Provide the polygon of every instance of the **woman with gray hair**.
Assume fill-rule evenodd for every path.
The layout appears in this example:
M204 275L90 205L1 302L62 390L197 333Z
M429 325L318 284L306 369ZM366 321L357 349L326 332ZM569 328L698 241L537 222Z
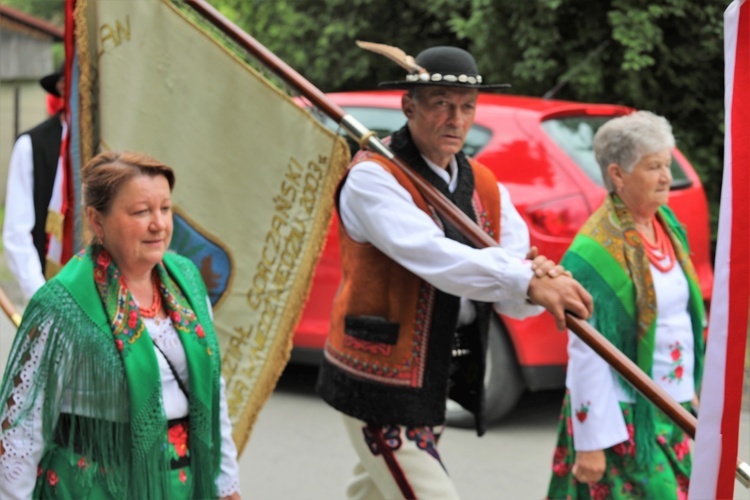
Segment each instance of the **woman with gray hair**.
M644 110L606 122L594 136L594 151L609 193L601 207L584 224L561 262L593 296L595 307L590 323L632 360L674 399L690 410L702 373L704 308L697 277L690 259L685 229L667 206L672 178L670 168L675 141L668 120ZM688 438L682 430L616 374L596 353L571 333L568 346L569 360L566 384L567 390L562 409L548 498L686 498L692 464Z

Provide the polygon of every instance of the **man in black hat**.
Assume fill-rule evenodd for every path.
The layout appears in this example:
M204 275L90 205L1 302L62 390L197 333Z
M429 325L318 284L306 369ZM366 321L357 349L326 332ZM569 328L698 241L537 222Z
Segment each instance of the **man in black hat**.
M6 194L5 217L3 227L3 242L7 264L19 284L24 295L29 299L45 282L47 239L46 227L47 215L57 171L63 131L63 110L18 137L11 153ZM41 78L40 84L47 92L61 98L64 92L64 83L62 70Z
M384 83L381 87L407 89L401 101L407 124L386 140L392 150L478 224L502 246L476 250L459 231L436 214L407 177L384 157L360 150L341 185L337 197L343 279L336 297L317 388L322 398L343 414L346 430L360 458L347 491L348 498L455 498L459 495L440 460L437 444L445 419L446 395L475 414L478 434L483 434L484 375L489 321L494 311L520 318L549 309L563 330L565 309L585 318L591 314L591 296L559 266L529 250L528 228L512 205L507 189L498 183L492 172L461 152L467 134L473 123L479 89L498 87L484 84L471 54L456 47L433 47L417 55L415 69L404 81Z

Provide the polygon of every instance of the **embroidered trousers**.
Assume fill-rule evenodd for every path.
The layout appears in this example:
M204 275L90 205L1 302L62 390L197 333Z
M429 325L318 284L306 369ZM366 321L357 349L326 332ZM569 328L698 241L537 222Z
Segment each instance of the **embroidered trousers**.
M442 463L437 448L439 438L445 426L433 427L411 427L399 425L376 426L342 414L346 430L359 459L347 488L347 498L354 500L385 500L408 499L450 500L459 498L454 485Z

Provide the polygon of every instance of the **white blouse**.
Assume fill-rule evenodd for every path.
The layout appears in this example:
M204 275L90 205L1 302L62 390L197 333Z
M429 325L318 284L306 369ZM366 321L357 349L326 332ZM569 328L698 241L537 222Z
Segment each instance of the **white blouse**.
M23 134L16 140L11 153L7 180L5 212L2 234L6 260L9 268L19 285L26 299L30 298L46 281L31 232L35 225L33 166L32 141L29 134ZM63 121L63 136L67 126Z
M498 183L501 200L500 229L500 247L476 249L448 238L431 217L416 206L407 190L388 172L375 162L365 161L355 165L349 173L340 193L339 210L344 227L351 238L361 243L369 242L402 266L442 291L462 297L459 324L468 324L476 314L471 300L492 302L496 311L519 319L543 312L543 307L529 304L526 300L528 286L533 274L530 263L525 257L529 247L529 235L527 226L511 202L507 189ZM458 170L454 156L447 171L423 157L430 168L449 184L449 189L452 193L457 186Z
M44 397L40 390L31 417L24 420L25 424L7 431L0 436L0 444L6 452L0 456L0 499L27 499L31 497L36 482L38 465L42 457L44 446L42 438L42 404ZM239 491L239 475L236 447L232 438L232 431L225 394L225 384L223 376L220 381L220 416L222 440L220 473L216 481L219 497L226 496ZM185 385L189 387L187 362L182 345L170 319L159 320L143 318L144 324L153 340L169 358ZM162 385L163 406L168 420L188 416L188 401L175 379L172 371L161 353L154 348L159 365ZM12 397L19 401L25 398L30 389L34 374L39 365L40 357L50 329L42 329L39 340L35 345L31 358L24 366L21 375L22 383L13 389ZM19 404L9 409L5 404L0 420L13 419ZM61 402L62 412L70 411L72 394L66 391ZM82 399L79 394L79 404ZM76 405L80 412L81 407Z
M634 402L634 398L624 390L615 373L604 360L574 334L569 332L568 352L569 358L566 385L570 392L574 443L576 451L589 451L605 449L628 440L629 436L618 402ZM654 358L652 372L652 378L657 385L678 402L692 401L694 394L694 342L691 318L688 310L689 292L687 279L678 263L665 274L650 264L657 303Z

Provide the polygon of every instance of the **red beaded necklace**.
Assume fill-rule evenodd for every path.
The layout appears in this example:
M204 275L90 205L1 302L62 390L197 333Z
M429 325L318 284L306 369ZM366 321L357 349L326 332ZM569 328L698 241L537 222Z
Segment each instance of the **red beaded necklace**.
M676 258L674 248L668 236L656 217L654 215L653 223L655 238L654 244L645 237L643 233L639 230L647 256L651 264L664 274L669 271L675 266Z
M153 296L151 306L147 308L140 307L138 308L141 316L145 318L153 318L161 311L162 307L162 300L161 296L157 282L157 278L156 274L152 274L152 280Z

